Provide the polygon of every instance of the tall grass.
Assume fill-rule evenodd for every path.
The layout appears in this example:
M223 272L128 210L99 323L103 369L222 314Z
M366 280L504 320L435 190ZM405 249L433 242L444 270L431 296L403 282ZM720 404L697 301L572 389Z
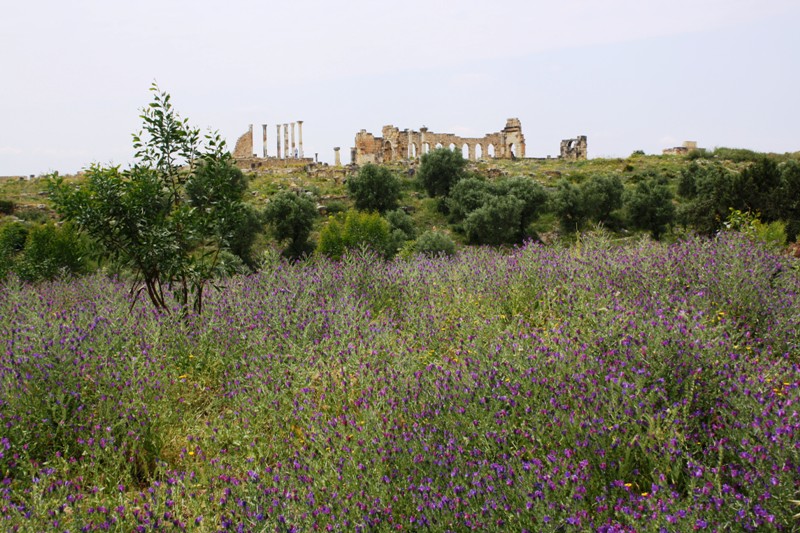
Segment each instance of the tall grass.
M791 530L800 481L799 430L798 273L787 260L727 233L716 240L690 240L669 246L643 241L616 248L600 237L584 238L570 248L527 246L507 252L477 248L452 257L383 262L366 253L290 265L278 261L258 275L233 279L208 301L207 313L181 322L155 312L139 302L132 309L124 286L99 277L33 286L9 280L0 299L0 476L0 522L6 530L342 530L546 530L665 531L700 529Z

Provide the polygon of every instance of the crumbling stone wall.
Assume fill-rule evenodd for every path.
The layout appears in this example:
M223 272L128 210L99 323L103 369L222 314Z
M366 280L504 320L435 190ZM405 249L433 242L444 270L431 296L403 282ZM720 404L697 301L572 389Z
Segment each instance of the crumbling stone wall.
M434 133L423 127L418 131L406 129L401 131L397 127L390 125L382 127L382 137L375 137L372 133L362 130L356 134L354 148L351 153L355 164L360 165L371 163L377 164L405 160L412 160L439 147L451 148L463 152L465 145L469 161L484 158L512 159L518 157L525 157L525 141L519 119L512 118L507 120L505 128L499 132L488 134L480 138L467 138L448 133Z
M566 139L561 141L560 150L560 158L566 160L574 161L579 160L587 160L587 136L580 136L572 139Z
M236 160L254 157L253 150L253 127L251 123L249 127L248 131L241 135L237 141L234 149L233 156Z
M684 141L682 146L664 149L663 150L663 155L685 155L692 151L697 149L697 141Z

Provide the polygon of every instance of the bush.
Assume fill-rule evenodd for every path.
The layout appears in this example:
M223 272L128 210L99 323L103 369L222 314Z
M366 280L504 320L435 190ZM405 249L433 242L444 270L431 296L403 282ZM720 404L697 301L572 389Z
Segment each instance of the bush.
M7 200L0 200L0 214L10 215L14 213L15 205L13 201Z
M317 215L315 204L306 197L290 191L285 191L273 196L264 211L264 220L271 226L273 235L278 241L287 245L283 255L292 258L297 258L314 250L313 246L307 242Z
M577 186L563 179L558 182L556 190L552 199L552 208L558 219L563 232L581 231L586 221L587 215L581 191Z
M492 198L482 207L472 212L464 222L464 229L470 243L496 245L519 242L521 238L520 229L520 222L524 205L523 201L513 196L500 196Z
M504 195L513 196L522 202L522 209L520 214L519 227L519 235L523 236L528 225L538 218L546 205L548 200L548 195L544 188L539 184L528 178L522 177L515 177L502 180L496 185L497 193L502 196Z
M636 228L650 231L654 239L658 240L675 218L675 208L672 202L673 196L667 184L655 178L638 183L633 190L626 191L625 204L631 226Z
M613 176L595 175L589 181L584 183L581 188L582 202L585 207L585 216L599 223L606 224L612 220L612 213L622 207L623 194L624 188L622 182L618 176Z
M777 249L783 247L787 242L786 227L784 223L779 221L774 221L770 223L765 223L760 220L757 214L750 212L744 212L735 209L731 209L727 220L724 225L725 229L742 233L752 240L763 242L769 247Z
M358 173L347 180L347 188L349 195L353 198L356 208L365 211L377 211L381 213L396 208L400 194L400 183L396 176L386 168L372 164L365 164Z
M49 223L44 225L34 226L28 233L25 246L15 266L15 270L22 280L32 282L46 280L52 280L64 275L85 273L88 269L88 257L90 248L85 238L78 234L70 224L65 224L59 227Z
M735 173L729 170L720 163L693 164L682 174L681 181L684 185L679 185L679 189L688 194L691 201L682 205L678 218L682 223L694 227L697 232L707 235L713 234L721 228L728 215L729 209L734 205L735 197Z
M416 238L416 229L412 218L406 212L400 209L399 209L386 213L386 218L392 229L401 231L404 235L406 240L412 240Z
M422 234L413 244L411 251L417 253L429 256L435 256L444 255L451 256L455 254L456 246L450 237L440 232L429 230Z
M392 248L389 223L377 213L367 213L350 210L343 216L332 217L326 226L322 229L318 249L320 253L334 259L340 259L347 250L367 248L384 257L391 257L395 252Z
M496 195L496 191L492 184L484 180L477 177L468 177L457 182L451 190L450 195L446 201L451 222L458 222L463 220L475 210L485 205L489 199Z
M418 178L430 197L441 196L448 196L452 188L457 182L466 177L466 166L467 162L463 157L460 151L452 151L446 148L440 148L426 154L422 155L419 169L417 173Z

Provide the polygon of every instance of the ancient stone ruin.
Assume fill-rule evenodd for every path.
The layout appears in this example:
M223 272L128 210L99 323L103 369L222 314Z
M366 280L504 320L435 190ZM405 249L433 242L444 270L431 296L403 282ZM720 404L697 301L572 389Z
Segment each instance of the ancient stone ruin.
M572 139L566 139L561 141L560 150L560 158L564 160L574 161L587 159L587 136L580 136Z
M697 150L697 141L684 141L682 146L663 149L663 155L687 155L690 151Z
M289 164L307 164L315 161L310 158L305 158L303 151L303 135L302 130L303 120L290 123L277 124L276 143L276 155L271 157L268 153L268 145L267 124L262 124L263 136L262 152L261 156L254 152L253 124L249 125L248 131L241 135L235 145L233 156L239 168L255 170L262 167L279 166L285 166ZM297 144L295 137L295 126L297 126Z
M525 142L519 119L513 118L507 120L506 126L502 131L488 134L480 138L467 138L448 133L434 133L423 127L418 131L406 129L402 131L391 125L383 126L382 137L376 137L363 129L355 135L355 147L351 151L351 162L359 165L370 163L385 163L406 160L413 160L437 148L445 147L454 150L461 150L465 158L472 161L491 158L510 159L525 157Z

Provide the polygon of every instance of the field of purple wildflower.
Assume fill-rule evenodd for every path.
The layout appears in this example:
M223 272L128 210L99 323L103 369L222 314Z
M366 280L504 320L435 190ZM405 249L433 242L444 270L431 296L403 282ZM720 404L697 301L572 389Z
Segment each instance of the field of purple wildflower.
M340 262L274 263L256 275L228 280L222 290L208 295L206 314L183 319L155 312L143 301L132 306L126 286L98 276L31 287L9 281L0 300L0 528L11 531L229 531L386 531L390 530L651 531L796 529L800 484L800 276L789 262L732 233L711 240L691 239L672 245L644 242L617 247L595 236L568 248L529 245L510 251L471 248L452 258L382 262L367 254L353 254Z

